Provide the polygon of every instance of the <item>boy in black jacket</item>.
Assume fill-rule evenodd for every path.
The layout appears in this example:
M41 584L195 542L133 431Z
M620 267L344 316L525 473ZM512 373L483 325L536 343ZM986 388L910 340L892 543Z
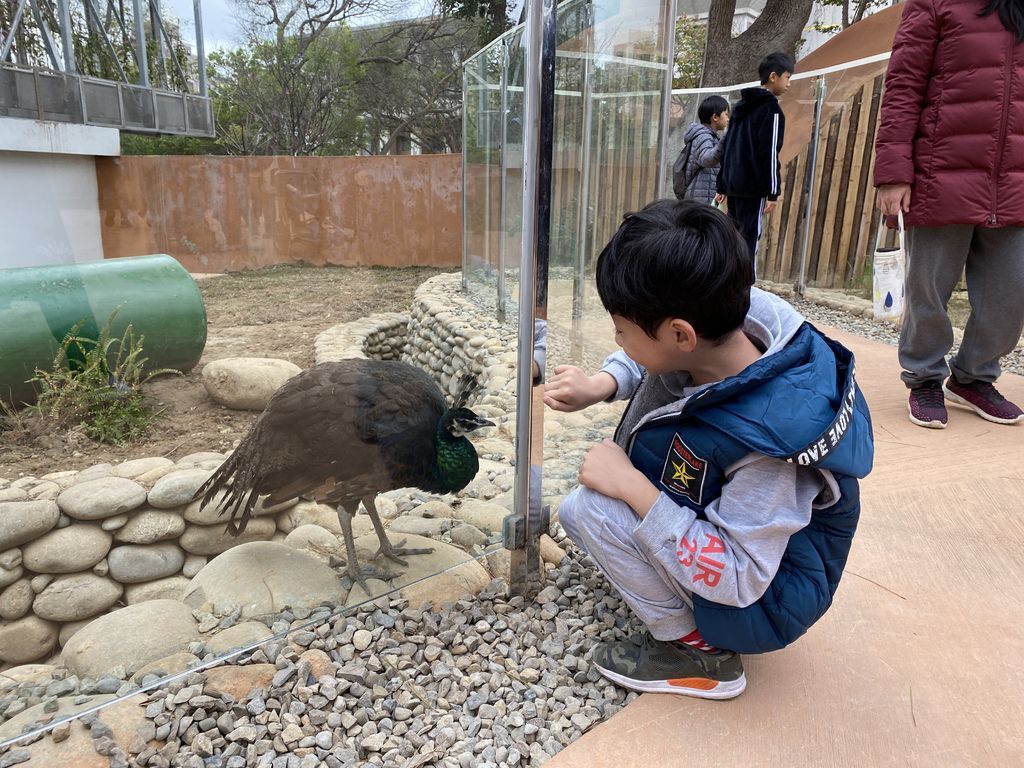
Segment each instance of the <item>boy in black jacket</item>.
M794 67L791 57L777 51L765 57L757 68L762 86L741 90L741 98L732 109L729 129L724 140L723 156L717 182L717 190L728 197L728 214L736 224L754 256L760 235L762 215L773 212L780 190L780 164L777 155L783 144L785 119L777 98L788 90Z

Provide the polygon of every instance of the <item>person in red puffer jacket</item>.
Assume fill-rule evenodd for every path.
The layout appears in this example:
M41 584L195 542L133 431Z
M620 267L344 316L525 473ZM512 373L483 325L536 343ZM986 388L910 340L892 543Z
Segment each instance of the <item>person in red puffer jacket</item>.
M1021 408L1003 398L993 385L1000 373L1000 358L1015 348L1024 325L1024 0L907 0L889 62L876 147L875 181L878 207L888 216L904 211L907 230L906 302L899 344L902 378L909 388L910 421L925 427L944 428L947 422L945 401L969 408L992 423L1015 424L1024 420ZM947 365L945 357L954 340L946 306L965 267L971 309L960 348Z

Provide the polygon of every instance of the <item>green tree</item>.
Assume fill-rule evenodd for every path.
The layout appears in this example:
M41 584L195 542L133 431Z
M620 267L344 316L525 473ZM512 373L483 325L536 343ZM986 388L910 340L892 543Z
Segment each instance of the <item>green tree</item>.
M508 15L508 5L507 0L441 0L440 8L443 13L458 18L469 20L480 20L480 25L478 29L478 47L482 48L511 27L511 21Z
M680 89L696 88L700 86L703 67L704 54L707 36L707 29L706 25L691 17L683 16L676 21L675 54L675 68L673 74L673 88Z
M356 47L349 30L340 27L329 31L325 29L311 39L290 35L277 35L271 39L253 40L248 47L210 54L214 75L211 92L214 101L218 142L231 154L275 154L298 155L351 153L360 143L358 118L353 109L353 93L361 74Z

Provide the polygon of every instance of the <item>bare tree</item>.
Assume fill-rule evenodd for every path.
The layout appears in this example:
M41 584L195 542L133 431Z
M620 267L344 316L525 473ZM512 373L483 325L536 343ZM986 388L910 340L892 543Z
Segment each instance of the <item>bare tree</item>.
M211 56L220 74L216 95L219 102L220 132L230 151L242 153L344 154L359 150L380 152L393 150L400 136L417 135L410 127L422 125L425 138L429 125L458 112L460 49L453 41L465 26L438 15L418 19L354 26L354 21L368 21L394 12L387 0L240 0L239 5L248 45L227 55ZM422 138L421 145L435 140Z
M727 85L756 79L758 62L766 55L774 51L795 52L813 5L813 0L768 0L762 12L749 28L736 37L732 36L732 26L737 0L712 0L708 21L707 42L701 86Z

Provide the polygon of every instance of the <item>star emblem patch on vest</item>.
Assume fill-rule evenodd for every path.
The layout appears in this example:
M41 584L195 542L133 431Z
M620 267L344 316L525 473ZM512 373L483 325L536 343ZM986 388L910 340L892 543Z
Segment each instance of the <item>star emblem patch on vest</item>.
M698 457L683 441L677 432L673 437L662 472L661 484L674 494L690 499L697 505L701 505L707 465L706 460Z

